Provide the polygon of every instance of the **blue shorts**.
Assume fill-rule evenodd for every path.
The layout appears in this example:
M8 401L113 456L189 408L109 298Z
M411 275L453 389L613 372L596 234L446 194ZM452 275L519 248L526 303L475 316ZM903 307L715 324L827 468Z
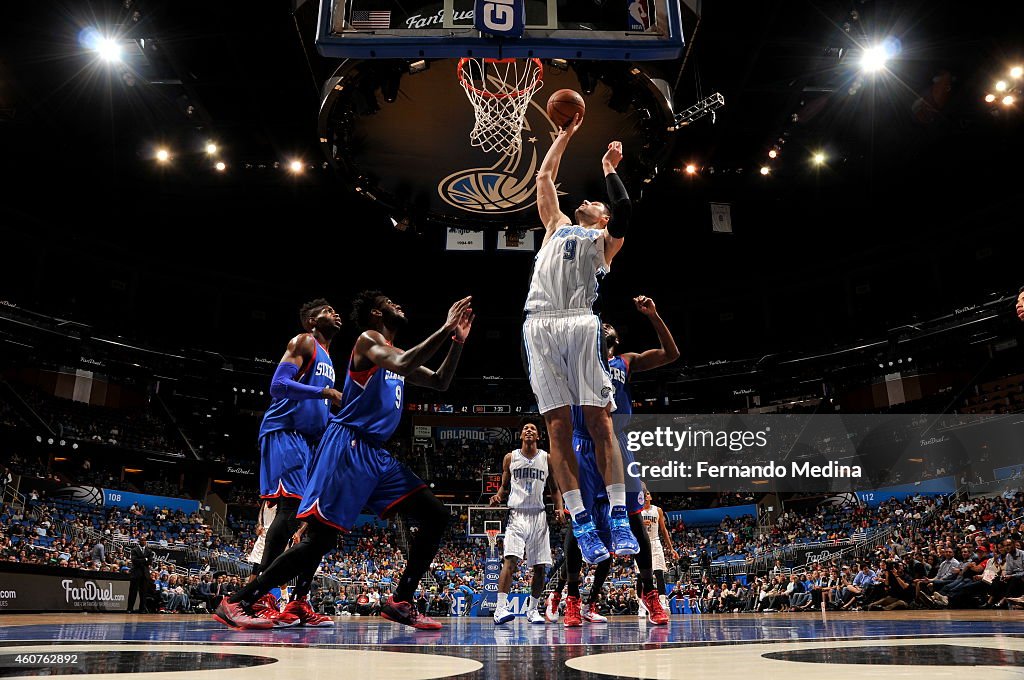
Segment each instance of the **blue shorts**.
M278 430L267 433L259 439L261 460L260 471L260 493L262 499L272 499L283 497L300 498L307 481L307 471L316 444L294 430Z
M330 423L314 455L309 470L309 479L302 494L303 500L297 513L298 518L315 518L330 526L346 531L352 528L365 506L383 518L389 517L399 503L427 485L406 466L398 461L384 448L360 438L360 434L344 425Z
M579 437L573 434L573 449L576 455L579 471L580 490L584 505L595 520L601 514L592 509L598 501L608 502L605 483L597 465L594 444L590 438ZM636 514L641 512L645 504L641 480L628 474L625 474L626 506L628 514ZM634 460L632 453L627 449L624 437L619 436L619 446L623 459L624 471Z

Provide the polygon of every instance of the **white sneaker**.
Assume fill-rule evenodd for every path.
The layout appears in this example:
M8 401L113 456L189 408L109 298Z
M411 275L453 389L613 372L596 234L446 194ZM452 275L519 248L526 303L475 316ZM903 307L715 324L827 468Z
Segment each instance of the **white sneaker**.
M548 622L557 623L559 615L558 611L561 598L561 593L552 591L548 596L545 609L545 616Z
M514 613L506 609L500 608L496 608L493 618L496 625L501 625L513 620L515 617Z
M598 613L595 607L588 603L582 606L581 618L585 621L591 623L607 623L608 618Z
M545 616L537 609L532 609L527 612L526 618L529 624L545 624L546 620Z
M648 617L648 611L642 600L643 599L638 598L638 610L637 617Z
M661 595L660 600L662 607L666 612L670 611L670 607L667 595Z

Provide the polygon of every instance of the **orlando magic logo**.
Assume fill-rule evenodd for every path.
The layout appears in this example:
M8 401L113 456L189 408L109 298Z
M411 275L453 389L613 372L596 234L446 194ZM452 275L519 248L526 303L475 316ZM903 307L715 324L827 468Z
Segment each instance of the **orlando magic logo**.
M440 181L438 187L439 196L450 205L472 213L489 214L521 211L535 205L536 201L534 177L539 167L537 144L542 135L549 134L549 143L558 134L558 127L551 121L542 105L531 100L523 125L523 143L519 151L509 156L503 156L494 166L470 168L454 172ZM531 119L536 123L536 127L531 123Z

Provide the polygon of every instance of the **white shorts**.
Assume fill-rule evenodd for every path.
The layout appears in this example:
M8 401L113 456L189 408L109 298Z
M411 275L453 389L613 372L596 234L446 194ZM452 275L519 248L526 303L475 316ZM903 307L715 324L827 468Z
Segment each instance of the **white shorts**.
M661 541L656 541L651 543L652 557L652 570L666 572L668 571L665 557L665 553ZM639 567L637 566L634 571L639 572Z
M261 507L260 512L262 513L264 530L256 539L252 549L247 558L248 562L259 565L262 562L265 545L266 535L276 516L277 506L275 505L271 507Z
M509 513L504 538L504 556L514 556L524 560L529 566L540 565L549 565L553 563L551 552L547 516L545 510L527 511L517 511L513 509Z
M604 407L614 402L613 386L603 355L602 329L599 316L575 310L564 312L530 312L523 325L523 344L531 388L537 400L539 412L543 414L556 408L574 405Z

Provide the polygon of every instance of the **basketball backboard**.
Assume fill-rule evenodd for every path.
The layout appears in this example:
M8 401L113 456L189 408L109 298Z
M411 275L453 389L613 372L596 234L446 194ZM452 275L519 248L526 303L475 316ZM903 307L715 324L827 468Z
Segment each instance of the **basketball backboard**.
M317 47L323 56L367 59L488 57L493 58L546 58L641 61L679 58L683 45L680 0L411 0L401 3L384 0L321 0L317 32ZM478 30L475 24L476 8L481 7L481 17L493 5L513 5L525 19L521 37L496 37Z
M499 531L499 536L503 536L509 510L505 507L483 506L468 506L467 511L467 537L485 537L487 529L496 527Z

